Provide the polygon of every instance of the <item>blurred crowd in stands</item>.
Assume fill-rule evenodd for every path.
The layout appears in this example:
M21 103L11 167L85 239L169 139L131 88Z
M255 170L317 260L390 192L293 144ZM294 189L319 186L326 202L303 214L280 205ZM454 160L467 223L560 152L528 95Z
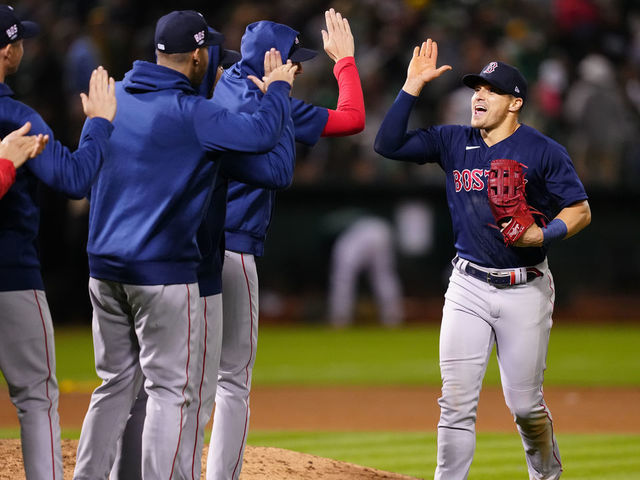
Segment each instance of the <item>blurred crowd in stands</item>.
M316 196L336 185L356 188L419 188L424 184L442 186L442 173L437 165L418 166L384 159L374 152L373 143L379 124L403 84L413 48L429 36L439 43L439 64L451 64L453 69L426 87L411 120L411 128L441 123L469 123L471 90L460 83L464 73L479 72L488 61L501 60L516 65L529 81L529 93L522 119L567 147L588 192L621 190L640 193L640 2L636 0L240 0L176 1L158 0L20 0L12 3L20 18L38 21L44 31L39 37L25 41L25 56L19 73L7 79L19 99L38 110L63 143L75 149L84 120L78 92L86 90L92 69L102 64L119 81L135 59L154 60L153 39L156 19L174 9L197 9L211 25L226 35L225 47L239 50L242 34L249 23L267 18L300 30L302 45L321 51L315 59L304 63L304 72L295 82L293 95L318 105L335 108L338 90L332 74L333 62L323 53L321 31L324 26L324 11L331 6L348 18L356 41L356 60L363 84L367 118L365 132L351 137L324 139L311 149L299 145L294 188L314 190ZM87 204L62 198L44 188L41 239L44 272L53 309L63 319L77 316L77 301L68 301L69 294L82 299L88 276L85 253Z
M566 145L586 186L609 188L624 185L634 189L640 176L640 2L633 0L302 0L243 1L89 0L21 0L14 5L21 17L39 21L44 31L40 37L29 41L20 74L10 80L18 97L38 110L63 142L75 146L83 120L78 93L86 88L91 70L102 63L118 81L136 59L153 60L153 35L156 19L170 10L194 8L204 14L210 24L226 35L226 47L238 50L245 25L263 18L285 23L300 31L303 44L321 51L320 56L304 65L304 75L297 80L293 93L300 98L329 107L335 106L337 90L331 71L332 63L323 53L320 31L324 26L324 10L332 6L349 18L356 42L356 58L364 87L368 126L362 135L323 141L311 150L299 147L295 184L331 182L429 182L440 177L439 169L399 164L378 157L371 147L378 125L403 83L412 48L428 36L439 42L441 63L449 63L454 69L424 89L412 127L439 123L468 123L470 115L469 102L471 91L459 83L464 73L479 71L489 60L498 59L517 65L529 80L530 95L522 119Z

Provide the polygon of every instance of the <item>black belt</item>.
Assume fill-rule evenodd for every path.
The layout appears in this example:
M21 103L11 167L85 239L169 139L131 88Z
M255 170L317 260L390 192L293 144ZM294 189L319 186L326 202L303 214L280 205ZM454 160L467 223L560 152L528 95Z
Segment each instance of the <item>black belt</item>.
M510 286L522 283L517 281L517 270L506 270L499 272L488 272L475 267L470 263L466 263L462 270L469 275L475 278L495 286ZM526 282L529 282L535 279L543 276L543 273L535 267L526 267ZM457 255L453 261L454 267L461 260Z

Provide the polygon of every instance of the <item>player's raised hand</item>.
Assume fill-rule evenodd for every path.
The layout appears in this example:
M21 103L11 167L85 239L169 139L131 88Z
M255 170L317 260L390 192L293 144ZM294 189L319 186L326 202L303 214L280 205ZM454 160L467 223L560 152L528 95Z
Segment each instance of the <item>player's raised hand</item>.
M115 94L115 83L114 79L108 76L108 72L100 65L98 68L93 71L90 79L88 95L83 93L80 94L85 115L90 118L99 117L112 121L115 116L117 105Z
M412 58L408 67L407 78L403 87L403 90L411 95L418 96L425 84L438 77L445 72L453 68L449 65L444 65L437 68L437 61L438 51L437 42L427 39L420 47L415 46Z
M354 40L348 20L332 8L325 12L326 30L321 30L325 52L330 58L336 62L345 57L353 56L355 51Z
M262 80L258 79L257 77L252 75L248 75L247 78L251 80L261 91L264 95L266 92L268 86L264 80L270 75L272 71L281 66L282 66L282 57L280 52L274 48L269 49L271 50L265 52L264 61L264 75Z

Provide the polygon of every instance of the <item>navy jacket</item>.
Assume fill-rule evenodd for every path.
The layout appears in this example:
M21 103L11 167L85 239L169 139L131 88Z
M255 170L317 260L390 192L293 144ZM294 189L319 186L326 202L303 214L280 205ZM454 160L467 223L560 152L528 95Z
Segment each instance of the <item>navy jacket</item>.
M254 75L261 79L264 72L264 53L273 47L281 52L285 61L298 33L287 26L269 21L261 21L248 25L241 43L242 60L224 72L214 91L213 102L237 112L253 112L257 108L263 95L253 83L247 79L247 75ZM264 243L270 222L275 199L275 191L235 180L230 180L227 201L227 212L225 224L225 240L227 249L262 256L264 249ZM292 98L291 103L291 114L294 124L295 140L313 146L319 139L328 119L328 109L321 107L317 107Z
M14 92L5 84L0 82L0 138L23 125L27 121L31 122L30 134L48 134L50 138L49 142L42 153L17 170L16 182L0 201L0 291L10 291L32 289L43 289L37 243L40 210L37 199L37 188L40 180L54 189L74 198L81 198L86 195L96 174L102 163L108 140L113 128L110 122L102 118L88 119L81 140L82 146L73 153L53 138L53 133L40 116L30 107L12 98Z
M235 151L257 153L272 150L280 138L290 115L288 96L290 88L286 81L272 84L260 105L252 114L232 113L198 95L187 78L179 72L153 63L136 61L133 67L116 86L118 109L114 123L115 128L108 147L108 155L92 189L88 246L90 274L95 278L142 285L157 285L196 282L196 268L201 259L196 237L196 232L204 217L217 171L217 161L224 152Z

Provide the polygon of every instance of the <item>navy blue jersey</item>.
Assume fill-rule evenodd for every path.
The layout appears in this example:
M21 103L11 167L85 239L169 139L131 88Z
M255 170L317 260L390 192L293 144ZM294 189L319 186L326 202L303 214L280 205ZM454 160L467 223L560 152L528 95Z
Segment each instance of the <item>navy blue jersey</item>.
M402 91L385 117L377 136L375 148L377 152L388 158L424 163L430 162L439 163L446 175L446 194L452 221L456 249L459 256L486 267L505 268L535 265L543 261L546 255L547 247L505 247L502 235L497 228L488 202L487 179L491 161L495 159L513 159L525 165L526 197L529 204L543 213L549 220L554 218L562 208L587 199L584 188L576 173L566 149L556 142L526 125L521 125L512 135L489 148L483 140L479 129L468 126L447 125L407 131L407 121L416 98Z

